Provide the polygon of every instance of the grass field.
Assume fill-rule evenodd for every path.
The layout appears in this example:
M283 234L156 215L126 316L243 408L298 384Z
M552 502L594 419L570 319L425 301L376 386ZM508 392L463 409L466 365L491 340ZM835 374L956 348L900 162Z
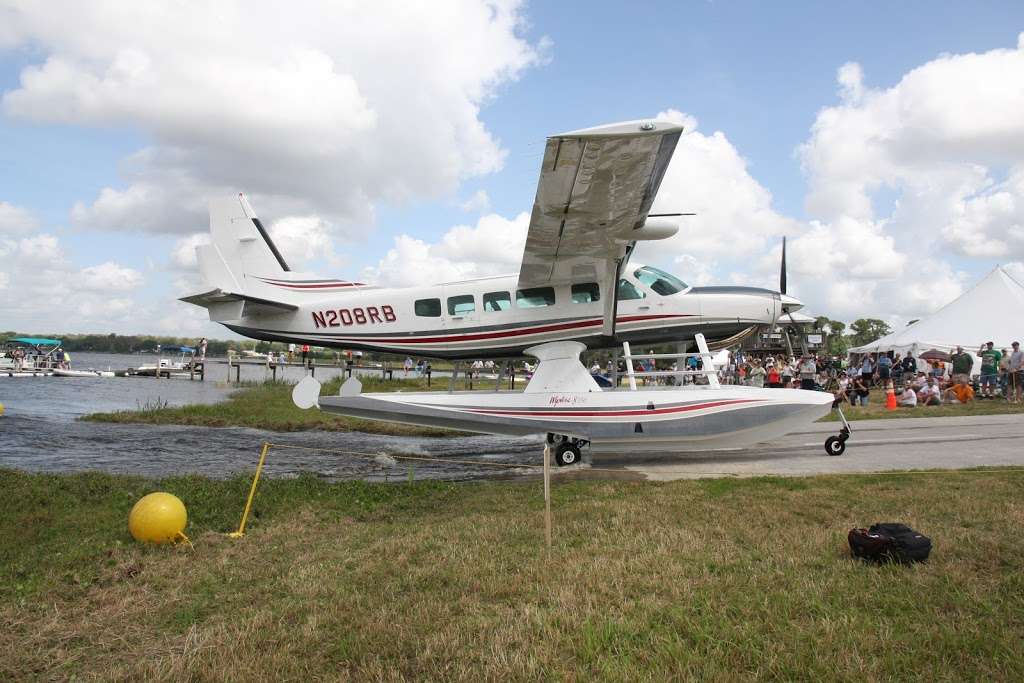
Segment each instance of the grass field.
M654 483L597 481L558 483L553 487L554 546L549 559L543 550L542 494L539 482L460 484L331 484L307 477L263 483L247 537L233 541L219 534L236 526L249 481L178 478L155 481L98 474L36 475L0 470L0 491L6 510L0 521L0 679L318 680L322 679L569 680L1022 680L1024 628L1024 472L1003 470L845 477L727 479ZM846 531L876 521L904 521L934 537L932 561L913 567L864 565L847 557ZM192 548L138 547L126 533L126 514L138 497L157 488L178 494L189 505Z
M178 424L213 427L238 426L286 432L313 429L336 431L356 431L381 434L429 436L452 436L460 433L448 430L351 418L314 410L301 410L292 404L290 383L268 381L244 386L233 392L227 400L216 404L197 404L175 407L161 405L145 406L141 409L89 414L80 419L91 421L156 424ZM364 391L427 391L426 379L400 379L385 381L375 377L361 378ZM321 391L322 395L336 394L341 382L340 378L325 382ZM434 380L434 389L447 388L447 381Z
M1002 399L977 401L967 404L949 404L938 406L899 407L895 410L886 410L885 405L885 396L883 392L880 396L872 395L873 402L866 406L851 406L847 403L842 406L844 413L848 420L875 419L893 419L912 418L1012 414L1024 413L1024 404L1009 403ZM838 421L838 415L833 412L819 421Z

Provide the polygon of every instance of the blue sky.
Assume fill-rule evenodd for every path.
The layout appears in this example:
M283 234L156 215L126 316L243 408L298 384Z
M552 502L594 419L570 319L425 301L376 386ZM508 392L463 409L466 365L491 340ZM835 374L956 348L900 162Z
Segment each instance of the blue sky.
M679 171L679 181L665 192L676 210L702 210L694 229L718 235L718 243L687 236L662 262L684 278L764 283L780 233L799 238L792 282L819 312L846 318L866 313L896 319L926 313L995 265L1021 260L1020 244L998 232L1012 229L1024 210L1010 179L1022 160L1014 147L993 158L972 131L938 141L952 149L925 172L987 164L948 215L934 216L912 204L930 205L918 158L907 161L898 141L921 133L887 120L881 93L896 88L913 69L940 71L943 57L1013 51L1024 28L1024 4L1016 3L871 3L854 7L817 3L539 3L510 8L515 20L497 34L494 53L508 49L510 57L468 78L451 109L482 124L492 141L480 143L486 154L504 153L500 170L454 173L457 180L446 183L411 177L401 196L370 197L359 211L326 204L332 189L265 200L255 206L268 221L315 213L328 226L301 267L331 274L389 280L381 260L402 235L421 241L426 255L457 224L480 230L480 216L494 214L508 220L530 209L545 135L674 109L699 121L693 150L705 150L710 159L737 158L697 196L687 194L685 179L701 175L701 167ZM132 227L140 212L169 213L168 203L188 203L184 191L131 207L131 213L72 215L76 202L90 208L105 187L124 192L138 181L126 159L143 148L199 148L205 132L171 126L157 114L117 103L94 113L81 114L75 87L62 82L35 90L20 83L24 72L58 57L77 65L79 78L107 74L116 56L56 29L30 7L0 2L0 20L12 18L14 37L0 37L0 201L34 218L32 229L9 230L0 296L37 297L40 285L9 264L20 253L11 243L45 233L56 238L65 264L51 275L72 278L83 268L116 264L94 277L90 297L70 310L0 313L0 327L44 331L165 332L176 327L177 298L190 267L171 258L184 236L204 230L200 213L184 211L177 226ZM347 55L343 46L329 53L339 74L348 63L371 108L416 127L418 111L373 94L373 56ZM66 25L147 54L154 64L174 63L173 46L140 46L110 18L89 10ZM832 236L859 245L877 268L830 256L838 285L816 298L814 255ZM889 169L878 179L869 168L829 168L834 151L890 136L896 140L877 163ZM214 183L208 167L229 166L246 153L235 148L203 154L206 171L183 165L192 195L236 187L220 170ZM809 202L813 187L835 186L861 172L854 184L875 200L873 215L857 212L855 196ZM422 31L464 65L483 58L488 47L447 37L441 23ZM921 290L904 307L887 306L886 283L899 279L905 268L923 274L913 285ZM926 121L947 95L909 87L895 94L902 108L920 107ZM865 95L842 100L836 72L848 62L859 64ZM829 106L844 120L871 119L865 134L860 123L842 124L816 136L812 128ZM1008 72L993 59L981 65L1014 89L1024 80L1014 61ZM422 156L428 175L431 158L473 157L465 142L447 151L440 143ZM450 250L441 254L458 273L477 274L487 269ZM401 64L401 26L376 47ZM715 244L740 238L755 224L748 252L732 255ZM741 194L755 197L718 222L708 207L728 204ZM998 217L991 214L991 196L1002 191L1018 203ZM253 4L246 11L268 15L263 29L273 42L275 6ZM181 329L227 337L189 313ZM926 223L946 235L944 244L931 245L921 232ZM481 189L489 203L467 211L460 206ZM811 163L797 148L809 143L821 152ZM490 258L512 271L519 256ZM849 295L861 286L873 289L865 302ZM149 178L167 168L155 163L140 174ZM439 77L437 100L453 96ZM106 299L118 301L109 318L102 313ZM293 145L286 124L279 146ZM323 8L299 6L294 11L314 14ZM257 157L275 164L273 149ZM106 281L123 275L131 287ZM268 190L239 186L258 197ZM288 39L302 42L302 25ZM28 90L28 103L10 94ZM346 165L341 155L323 164ZM316 251L330 243L333 256ZM238 180L259 174L250 168Z

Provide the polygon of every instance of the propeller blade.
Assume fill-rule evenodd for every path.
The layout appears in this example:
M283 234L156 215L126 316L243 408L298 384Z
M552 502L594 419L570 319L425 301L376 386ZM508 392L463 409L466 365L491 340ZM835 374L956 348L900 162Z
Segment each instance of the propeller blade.
M781 294L787 294L787 277L786 254L786 236L783 237L780 273L780 281L779 290Z

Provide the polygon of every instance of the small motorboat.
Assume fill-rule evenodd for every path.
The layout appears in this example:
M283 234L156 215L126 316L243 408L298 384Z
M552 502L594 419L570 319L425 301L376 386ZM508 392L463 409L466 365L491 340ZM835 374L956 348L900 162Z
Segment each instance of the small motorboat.
M338 396L319 397L320 383L308 375L293 390L293 402L302 409L317 406L322 410L354 417L506 435L546 434L559 465L578 463L584 446L595 452L675 452L740 447L771 440L814 422L832 411L834 398L830 392L720 385L705 340L698 334L699 354L654 354L632 356L624 343L629 380L627 389L602 389L578 359L586 345L572 341L546 343L525 350L541 363L522 392L396 392L363 394L355 376L346 381ZM705 370L633 372L632 359L679 357L700 356ZM708 384L636 387L635 376L681 376L706 375ZM840 412L844 428L824 445L829 455L841 455L850 431Z
M58 368L53 370L53 375L60 377L89 377L93 378L98 377L114 377L116 372L110 371L82 370L63 369Z
M195 352L195 348L184 346L165 346L160 349L161 354L165 353L178 354L177 360L160 357L155 364L145 364L130 370L130 374L141 376L158 377L188 377L190 368L193 362Z

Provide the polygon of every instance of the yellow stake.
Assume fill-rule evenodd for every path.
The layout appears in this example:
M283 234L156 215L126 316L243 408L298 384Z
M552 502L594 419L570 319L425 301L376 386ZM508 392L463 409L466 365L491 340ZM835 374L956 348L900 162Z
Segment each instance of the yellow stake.
M543 470L545 509L545 534L547 553L550 558L552 538L551 521L550 496L550 446L545 444L543 456L544 457Z
M264 442L262 448L256 472L253 480L248 498L240 523L239 529L235 532L228 534L231 538L239 538L244 536L246 523L251 507L264 462L270 446L269 442Z

